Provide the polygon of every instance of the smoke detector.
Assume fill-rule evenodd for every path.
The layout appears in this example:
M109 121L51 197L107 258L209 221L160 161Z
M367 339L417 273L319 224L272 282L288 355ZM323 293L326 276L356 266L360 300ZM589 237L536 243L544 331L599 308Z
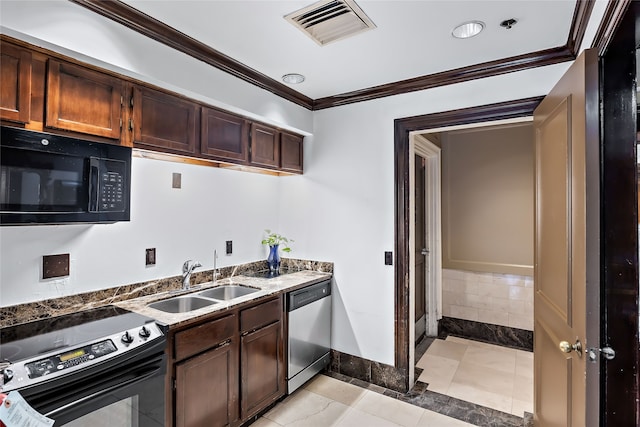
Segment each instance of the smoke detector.
M321 46L377 27L353 0L322 0L311 5L286 15L284 18L305 33Z

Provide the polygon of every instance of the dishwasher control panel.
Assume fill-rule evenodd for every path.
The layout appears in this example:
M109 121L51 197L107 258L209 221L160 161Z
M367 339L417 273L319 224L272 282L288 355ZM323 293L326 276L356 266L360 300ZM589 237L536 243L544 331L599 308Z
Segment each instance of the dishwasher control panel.
M290 312L309 304L320 299L331 295L331 281L328 280L323 282L308 286L304 288L291 292L287 296L287 310Z

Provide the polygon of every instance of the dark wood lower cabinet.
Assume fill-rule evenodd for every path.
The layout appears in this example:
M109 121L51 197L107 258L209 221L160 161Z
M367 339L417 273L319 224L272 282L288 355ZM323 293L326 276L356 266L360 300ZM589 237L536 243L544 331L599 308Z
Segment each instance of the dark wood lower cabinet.
M241 387L242 391L241 402L241 415L243 419L247 419L266 407L284 394L284 365L280 362L283 360L282 335L281 322L277 322L241 337L241 368L242 378Z
M215 427L232 425L237 421L238 383L237 370L238 346L237 342L232 340L217 348L213 349L180 363L176 364L176 389L175 418L177 427Z
M173 332L169 337L172 344L172 358L169 372L173 372L172 384L174 389L171 397L172 413L168 418L173 420L175 427L198 427L239 426L285 395L285 365L282 320L283 309L282 296L257 304L245 306L222 315L212 314L211 318L190 327Z

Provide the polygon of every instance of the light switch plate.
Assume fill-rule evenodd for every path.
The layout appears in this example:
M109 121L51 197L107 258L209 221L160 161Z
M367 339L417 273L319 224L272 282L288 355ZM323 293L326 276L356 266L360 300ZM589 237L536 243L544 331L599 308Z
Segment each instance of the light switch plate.
M145 263L147 266L156 264L156 248L147 248L146 251L145 259Z
M177 189L181 188L181 173L173 173L172 176L172 188Z
M385 261L385 265L393 265L393 253L390 251L385 251L384 256Z

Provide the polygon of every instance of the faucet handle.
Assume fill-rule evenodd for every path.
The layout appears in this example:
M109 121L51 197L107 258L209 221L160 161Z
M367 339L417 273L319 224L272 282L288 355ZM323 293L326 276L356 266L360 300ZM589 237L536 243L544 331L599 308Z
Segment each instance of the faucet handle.
M190 264L194 261L190 260L188 260L183 263L182 270L183 273L187 273L190 267Z

